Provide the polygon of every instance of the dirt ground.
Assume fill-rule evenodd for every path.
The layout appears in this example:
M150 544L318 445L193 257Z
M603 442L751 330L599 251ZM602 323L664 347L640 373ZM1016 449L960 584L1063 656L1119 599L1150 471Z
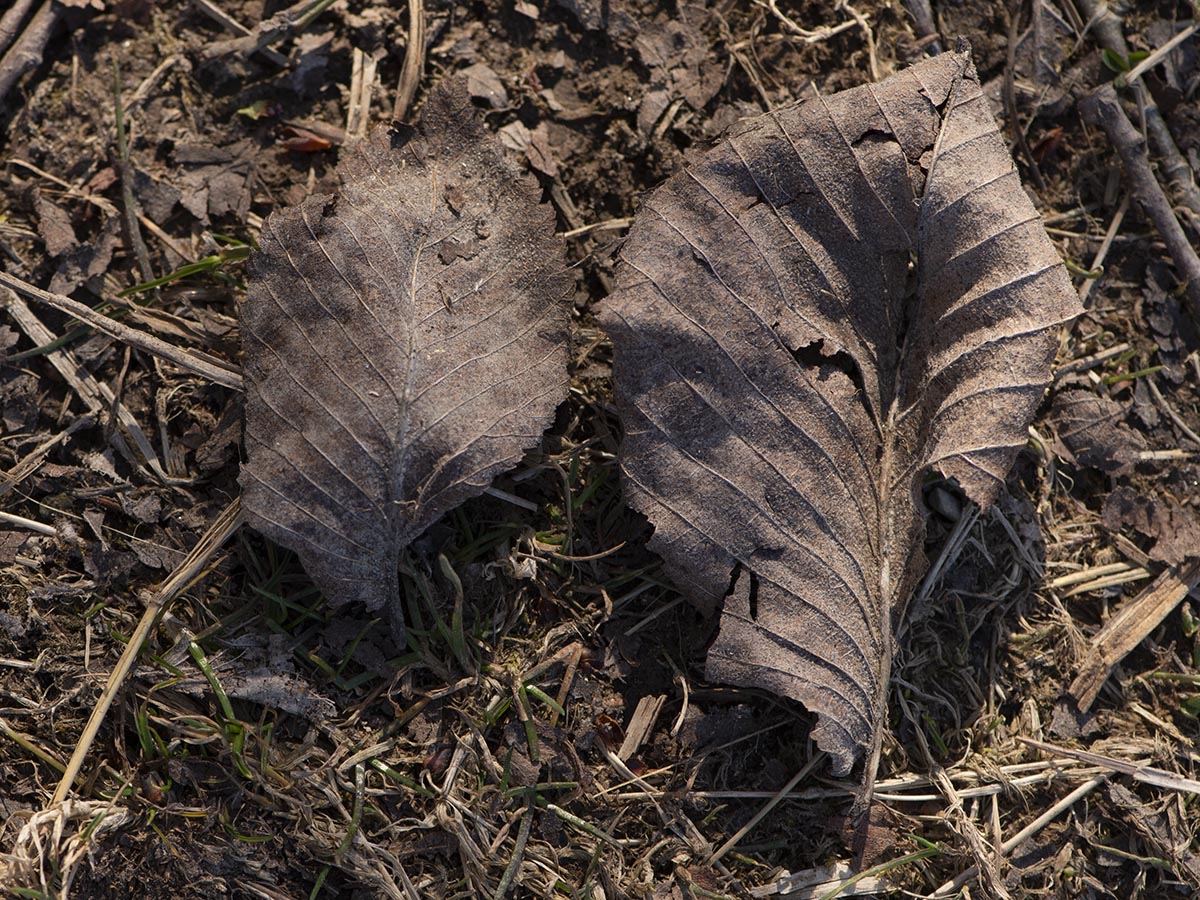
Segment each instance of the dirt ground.
M745 115L882 78L964 35L1024 180L1088 310L1063 337L1057 376L997 508L979 514L943 491L926 547L935 561L903 638L878 784L878 836L865 876L843 891L898 896L1110 898L1200 897L1199 799L1200 629L1195 596L1200 535L1200 342L1177 266L1103 130L1083 122L1079 100L1114 79L1136 127L1166 127L1177 156L1151 134L1147 152L1193 245L1200 213L1188 171L1200 163L1199 46L1190 32L1135 79L1128 69L1193 25L1188 3L1128 3L1101 22L1084 0L934 0L932 35L898 2L584 0L425 1L423 46L412 47L409 6L339 0L254 49L219 14L252 28L285 7L259 0L73 0L58 7L47 43L0 104L0 267L27 282L76 299L135 329L237 364L245 253L270 211L330 188L340 145L392 114L406 56L423 64L410 113L440 80L463 73L482 116L555 207L577 279L571 392L539 451L408 549L401 564L411 639L401 648L365 609L326 607L294 558L245 528L205 555L162 615L94 738L67 804L50 801L116 663L155 594L238 496L241 396L0 288L7 308L0 323L0 496L0 882L12 896L98 898L607 898L826 897L859 869L843 829L855 784L831 778L805 709L766 694L704 681L704 652L716 627L676 595L645 546L650 526L622 504L617 462L621 433L611 397L611 347L593 322L638 199ZM138 294L120 292L194 264L190 273Z

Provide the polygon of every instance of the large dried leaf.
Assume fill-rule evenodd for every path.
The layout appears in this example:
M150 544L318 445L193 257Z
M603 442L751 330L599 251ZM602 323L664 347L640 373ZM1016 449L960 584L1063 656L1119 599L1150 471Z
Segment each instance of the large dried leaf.
M929 59L884 81L758 116L651 194L628 237L615 291L604 317L616 349L615 378L626 431L623 461L627 497L656 525L653 541L675 583L699 606L724 609L706 667L712 679L769 689L800 701L820 715L814 736L844 774L863 749L878 749L896 626L911 590L925 569L920 484L929 469L955 479L981 505L996 498L1049 378L1059 326L1079 311L1066 272L1020 184L965 51ZM871 782L877 757L872 754L865 775Z
M479 122L462 87L437 89L426 103L419 128L382 129L344 154L337 171L343 185L336 196L317 196L269 216L250 266L250 288L241 319L245 348L247 461L241 476L248 523L273 540L296 551L309 574L333 603L359 599L372 609L397 598L397 553L448 510L487 487L495 475L513 466L538 438L566 391L570 280L550 208L538 205L539 188L504 160L500 147Z

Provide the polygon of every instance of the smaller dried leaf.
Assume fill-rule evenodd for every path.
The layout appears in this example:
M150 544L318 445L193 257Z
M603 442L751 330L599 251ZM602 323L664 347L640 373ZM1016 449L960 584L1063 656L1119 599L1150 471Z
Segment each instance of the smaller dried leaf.
M1176 566L1188 559L1200 558L1200 519L1193 510L1166 498L1142 495L1129 486L1122 485L1111 492L1105 500L1102 510L1102 522L1109 531L1126 534L1133 531L1153 541L1148 553L1152 559Z
M250 258L250 290L241 318L245 345L247 461L241 475L247 519L259 531L295 552L330 602L361 601L371 610L390 602L393 626L401 626L397 569L399 551L455 505L482 491L535 444L566 391L570 287L562 242L553 235L554 217L533 180L520 174L479 120L461 83L432 91L417 128L382 129L341 153L341 191L271 214L262 231L261 250Z
M1147 450L1147 443L1141 434L1129 428L1123 423L1129 411L1127 406L1085 390L1068 390L1057 394L1053 402L1052 416L1059 438L1078 463L1113 475L1130 470L1137 461L1139 452Z
M72 224L70 215L63 209L44 197L39 191L33 200L38 219L38 231L43 240L47 253L52 257L57 257L80 246Z

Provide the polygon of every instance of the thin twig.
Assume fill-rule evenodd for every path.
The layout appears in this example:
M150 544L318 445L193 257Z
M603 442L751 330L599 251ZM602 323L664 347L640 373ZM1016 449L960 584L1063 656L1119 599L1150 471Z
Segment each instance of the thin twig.
M1123 197L1119 206L1093 259L1090 267L1093 272L1102 266L1113 243L1129 207L1130 197L1128 191ZM1084 283L1079 290L1080 304L1084 306L1093 288L1099 279L1089 277L1084 279Z
M150 264L149 254L138 224L139 205L133 191L134 178L130 159L124 112L121 97L120 65L114 55L113 62L113 84L115 115L115 125L118 154L116 166L120 178L123 216L127 239L133 251L141 282L147 282L155 277Z
M33 7L36 0L16 0L12 7L0 19L0 56L6 52L21 30L21 25Z
M29 298L40 301L72 316L100 331L131 346L136 347L188 371L235 390L242 390L243 386L240 369L214 357L197 351L182 349L151 335L138 331L99 313L79 302L65 296L45 291L6 273L0 273L0 283Z
M99 697L51 800L51 806L64 801L80 771L98 731L120 688L131 671L145 641L160 616L174 598L203 574L215 553L243 522L239 497L235 498L220 514L189 555L162 584L148 603L146 609L111 674L104 690Z
M1135 98L1144 118L1146 130L1155 150L1158 163L1168 185L1177 196L1179 201L1196 219L1200 219L1200 191L1197 187L1191 168L1179 149L1156 103L1142 80L1138 79L1132 85ZM1104 0L1078 0L1089 20L1089 25L1101 46L1117 54L1123 59L1128 58L1129 50L1122 33L1121 20Z
M869 70L873 81L880 81L881 73L878 64L876 42L867 17L844 0L839 0L835 5L835 9L845 11L857 24L863 33L865 42L867 46Z
M423 0L409 0L409 25L404 58L400 77L397 88L397 95L393 110L393 121L404 122L422 77L424 68L425 40L425 17Z
M1200 23L1195 23L1181 31L1124 75L1124 80L1128 85L1136 82L1144 73L1164 60L1174 48L1188 39L1200 29Z
M1056 381L1069 374L1085 371L1101 365L1109 360L1120 356L1131 349L1131 344L1123 342L1114 346L1090 355L1069 362L1060 367L1055 374Z
M1200 436L1192 429L1186 423L1169 403L1157 387L1154 377L1146 378L1146 384L1156 402L1185 436L1200 447Z
M212 43L205 51L205 56L210 59L232 54L248 56L265 48L270 44L290 37L302 31L319 15L331 6L335 0L302 0L260 22L244 36Z
M209 0L193 0L194 4L203 12L223 27L242 38L251 35L251 30ZM275 64L285 68L291 64L286 56L268 47L261 47L258 52Z
M47 359L93 415L99 417L112 407L115 395L110 386L95 379L68 348L58 347L47 354ZM119 431L111 431L109 438L118 451L140 473L148 478L155 477L164 483L172 483L136 419L124 405L117 405L116 412L118 421L132 440L153 474L147 473ZM16 323L37 346L51 345L56 337L33 313L26 302L12 291L0 290L0 299L7 297L7 310Z
M0 102L23 74L41 63L45 49L61 15L63 7L54 0L46 0L34 15L21 35L0 60Z
M1155 178L1146 153L1146 142L1126 116L1112 85L1103 85L1082 101L1081 109L1086 120L1103 128L1121 159L1124 170L1131 182L1131 190L1147 215L1153 221L1185 283L1184 293L1194 320L1200 323L1200 259L1175 216L1169 199Z

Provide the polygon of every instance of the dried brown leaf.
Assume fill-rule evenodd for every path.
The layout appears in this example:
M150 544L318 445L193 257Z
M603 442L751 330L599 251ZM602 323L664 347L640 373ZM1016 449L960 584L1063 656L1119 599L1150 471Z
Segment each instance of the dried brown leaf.
M869 786L877 761L895 631L913 587L925 570L920 485L930 469L956 479L976 503L995 500L1049 378L1060 325L1079 313L1074 292L996 130L967 50L925 61L885 81L779 109L754 119L651 194L628 237L615 291L603 318L616 346L615 379L626 430L623 463L627 496L656 526L652 543L678 587L704 609L723 607L720 630L707 658L710 678L768 689L801 701L820 716L813 736L844 774L864 749L872 751L864 777Z
M1112 474L1120 474L1132 470L1140 455L1148 446L1142 434L1129 428L1124 423L1129 411L1128 406L1086 390L1068 390L1058 393L1054 398L1052 416L1060 439L1065 447L1078 463Z
M1126 485L1121 485L1109 493L1103 504L1101 516L1105 529L1120 534L1138 533L1151 541L1148 553L1151 559L1177 566L1190 559L1200 558L1200 519L1191 508L1179 504L1167 496L1147 496Z
M241 316L245 346L247 463L242 469L243 504L251 526L294 551L329 601L362 600L371 610L387 603L397 625L398 551L451 508L480 492L535 444L566 391L570 279L550 208L540 205L537 185L504 159L501 147L480 123L461 84L431 93L418 128L381 129L344 153L337 170L343 185L336 196L316 196L272 215L263 228L260 251L251 257L249 295Z

